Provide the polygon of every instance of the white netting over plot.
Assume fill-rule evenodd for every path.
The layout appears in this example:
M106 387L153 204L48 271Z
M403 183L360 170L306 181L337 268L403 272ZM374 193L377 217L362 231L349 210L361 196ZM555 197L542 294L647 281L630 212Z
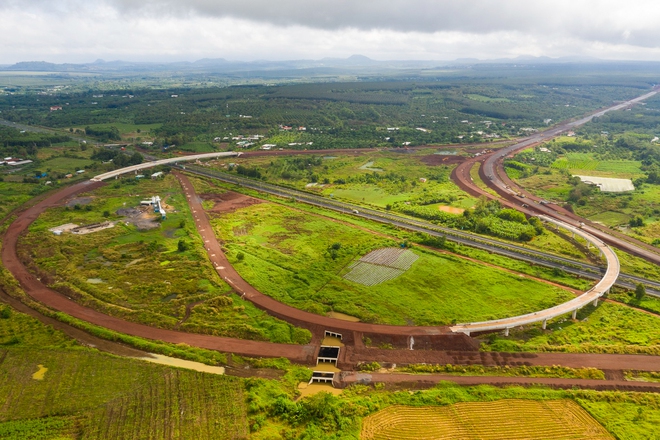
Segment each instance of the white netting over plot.
M364 256L350 266L350 271L344 277L345 279L368 286L372 286L395 278L409 269L418 258L418 256L409 250L398 248L384 248L375 250Z

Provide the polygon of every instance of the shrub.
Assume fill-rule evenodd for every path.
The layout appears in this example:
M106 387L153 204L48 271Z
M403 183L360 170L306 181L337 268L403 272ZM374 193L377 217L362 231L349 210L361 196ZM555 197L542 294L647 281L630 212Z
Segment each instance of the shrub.
M181 238L178 242L177 248L179 252L184 252L190 248L190 247L189 243L182 239Z
M7 306L6 306L0 309L0 319L9 319L11 316L11 309Z
M639 301L641 301L646 295L646 290L644 285L640 283L636 285L635 294L636 299Z
M359 371L371 371L371 372L379 370L381 366L378 362L374 361L375 362L367 363L363 363L358 366Z

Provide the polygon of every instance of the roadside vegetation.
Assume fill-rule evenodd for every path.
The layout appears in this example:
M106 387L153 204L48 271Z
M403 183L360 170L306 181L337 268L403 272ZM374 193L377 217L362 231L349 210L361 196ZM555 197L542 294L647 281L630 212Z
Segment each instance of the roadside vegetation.
M618 289L614 289L607 297L613 300L619 301L632 306L638 308L660 315L660 298L649 295L645 293L641 295L634 291L621 291Z
M593 368L574 368L559 366L530 366L510 367L470 365L452 365L413 364L399 368L400 371L419 374L447 374L463 376L475 376L528 377L546 377L563 378L604 380L605 376L603 371Z
M235 162L216 161L210 166L222 172L235 172L243 176L314 193L333 199L420 218L444 226L492 236L516 243L522 243L538 249L585 260L585 255L569 242L548 233L537 218L528 219L517 211L503 208L499 203L471 197L464 193L449 179L453 166L431 166L425 163L431 155L425 149L418 153L400 154L391 152L379 152L367 157L335 156L298 156L240 159ZM367 169L363 168L365 163L372 165ZM374 162L380 167L374 169Z
M643 354L660 355L660 318L620 304L603 302L595 308L591 305L585 307L578 312L576 321L572 321L569 316L548 323L547 330L542 330L539 324L523 330L512 330L508 337L494 333L486 337L482 348L491 351L507 351L511 352L522 351L554 352Z

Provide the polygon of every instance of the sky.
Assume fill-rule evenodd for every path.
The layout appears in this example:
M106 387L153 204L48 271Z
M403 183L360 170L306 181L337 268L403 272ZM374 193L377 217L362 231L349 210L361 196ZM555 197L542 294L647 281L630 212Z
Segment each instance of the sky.
M83 63L98 59L136 61L193 61L203 58L223 58L237 61L319 59L326 57L344 58L358 53L377 60L452 60L460 58L495 59L521 56L576 57L660 61L660 2L643 0L457 0L453 1L437 0L0 0L0 65L23 61L37 61Z

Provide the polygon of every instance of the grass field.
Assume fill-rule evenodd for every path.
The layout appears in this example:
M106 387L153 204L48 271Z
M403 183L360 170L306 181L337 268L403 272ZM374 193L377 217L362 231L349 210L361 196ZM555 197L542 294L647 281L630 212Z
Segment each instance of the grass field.
M466 95L469 99L482 102L510 102L510 100L506 98L495 98L477 94L468 94Z
M552 168L559 169L568 169L573 174L581 174L582 171L588 171L590 175L606 177L627 178L639 177L643 175L641 168L642 163L640 161L628 160L599 160L595 159L593 154L589 153L569 153L559 158L552 164Z
M324 314L332 310L355 316L367 322L426 325L448 324L455 321L485 320L538 310L569 299L572 295L560 289L519 276L509 274L455 257L442 255L428 251L413 249L419 258L410 269L395 279L370 287L347 281L341 277L353 261L375 249L399 245L390 240L335 222L299 211L268 203L263 203L220 216L212 221L217 234L230 251L229 255L241 275L258 289L280 301L315 313ZM340 245L334 259L329 249L335 243ZM237 256L243 254L243 260L239 262Z
M39 167L41 171L46 172L49 168L52 172L67 173L74 173L78 170L84 169L93 162L89 160L74 158L56 157L45 161L40 164Z
M116 127L123 139L128 139L143 136L150 137L150 131L161 127L162 123L146 124L136 124L120 122L112 122L114 123L98 124L90 124L89 126L96 129L107 129L112 127ZM79 126L77 127L72 127L80 130L84 130L85 126ZM139 129L141 133L137 133Z
M111 184L85 195L92 198L85 209L54 208L44 213L32 226L29 233L21 242L22 252L34 261L51 286L76 298L81 303L112 315L158 327L225 336L288 343L306 343L309 339L309 332L294 327L268 315L232 292L228 285L221 280L207 258L179 184L172 175L163 180L144 180L132 185ZM125 224L125 218L114 213L119 209L136 207L140 200L159 194L165 203L169 206L167 219L154 224L156 228L142 231L132 224ZM111 219L118 222L115 227L91 234L74 236L70 234L55 236L46 229L66 223L89 224ZM178 249L179 240L189 248L183 252ZM111 215L104 217L106 211Z
M420 243L424 239L417 234L391 226L359 217L343 214L330 210L291 201L290 199L283 199L243 188L195 177L190 178L199 194L207 193L211 194L221 192L227 189L243 193L315 215L320 215L359 228L393 237L400 242L407 241ZM458 254L536 277L548 280L577 289L586 290L591 286L591 282L573 277L563 273L556 273L549 269L479 250L471 247L456 245L450 242L451 251ZM530 243L515 243L519 246L537 248L563 255L567 255L579 260L587 259L570 244L552 234L548 233L534 238Z
M544 439L563 440L604 440L615 439L605 429L576 403L569 400L532 401L526 400L499 400L494 402L460 403L446 407L417 407L391 406L368 417L363 422L361 440L413 439L417 440L464 439L484 440L505 438L510 439L540 440Z
M373 185L362 185L344 189L342 188L333 188L330 192L333 198L341 199L356 203L360 203L385 207L386 205L401 201L405 201L411 197L410 193L389 194L386 190Z
M0 219L1 219L15 208L26 202L35 196L49 189L43 186L44 185L13 182L4 182L0 181L0 199L3 203L0 203Z
M386 151L371 152L354 156L344 155L325 160L322 152L316 157L311 157L307 160L293 156L274 157L255 157L247 159L237 158L231 162L258 169L271 183L293 186L299 189L318 192L324 196L337 198L356 203L383 208L390 204L401 202L424 196L441 196L451 199L451 206L464 207L476 204L476 200L459 189L449 178L451 167L442 165L430 166L423 162L424 157L433 154L436 150L431 149L420 151L410 151L405 154ZM309 188L305 186L314 181L319 185ZM421 183L419 178L426 178L427 182ZM363 167L367 164L371 165L367 168ZM372 169L383 170L377 172Z

